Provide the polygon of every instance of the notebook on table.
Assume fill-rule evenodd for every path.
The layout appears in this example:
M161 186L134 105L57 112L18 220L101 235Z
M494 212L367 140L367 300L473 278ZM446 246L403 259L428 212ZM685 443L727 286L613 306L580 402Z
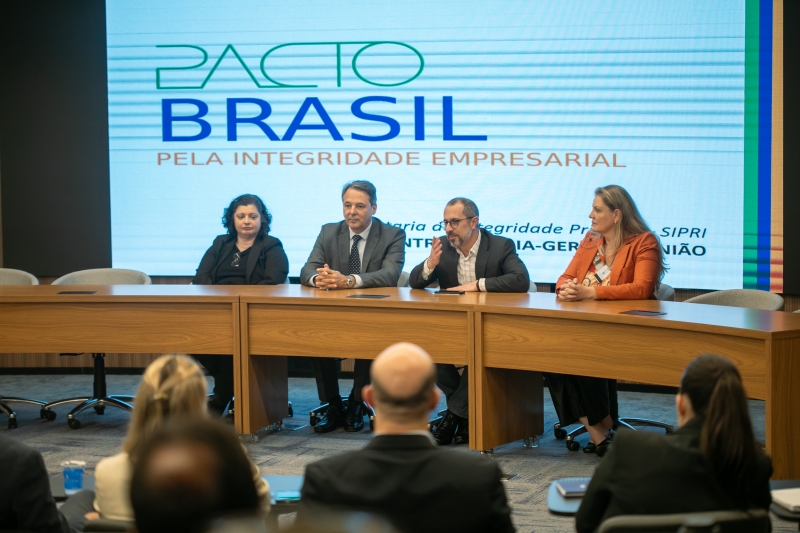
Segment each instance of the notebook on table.
M578 498L583 497L585 493L591 478L587 477L580 478L568 478L562 479L556 482L556 487L560 495L565 498Z
M773 501L791 512L800 513L800 488L791 488L789 489L780 489L771 491Z

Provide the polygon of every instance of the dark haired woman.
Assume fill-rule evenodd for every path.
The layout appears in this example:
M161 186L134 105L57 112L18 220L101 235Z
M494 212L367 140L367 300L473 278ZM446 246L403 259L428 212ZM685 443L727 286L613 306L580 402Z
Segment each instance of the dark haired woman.
M217 236L209 249L205 253L191 283L201 285L273 285L284 283L289 271L288 260L280 240L268 235L271 216L262 200L257 195L245 194L234 199L224 213L222 223L227 230L227 234ZM212 355L196 355L195 357L215 379L214 395L208 406L211 411L222 413L233 396L233 364L232 357Z
M676 401L679 430L665 436L650 432L620 431L615 438L615 442L596 470L576 517L576 530L581 533L595 531L602 521L613 516L632 514L664 514L759 508L768 509L771 502L769 479L772 473L771 462L755 441L744 388L736 367L724 357L707 354L695 358L684 371Z
M596 189L589 217L592 221L591 231L587 233L566 270L555 284L558 301L655 299L655 293L666 269L659 241L646 224L630 194L621 186L610 185ZM604 455L611 441L612 419L608 379L546 373L550 393L562 427L579 421L586 427L590 440L583 452Z

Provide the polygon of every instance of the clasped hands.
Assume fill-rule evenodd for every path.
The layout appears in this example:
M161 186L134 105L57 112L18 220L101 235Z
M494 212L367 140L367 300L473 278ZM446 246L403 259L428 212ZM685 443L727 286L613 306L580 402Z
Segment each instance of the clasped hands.
M583 285L576 279L572 279L563 284L559 289L557 296L558 299L564 301L570 301L591 300L596 299L596 292L594 287L588 287Z
M317 275L315 279L315 286L320 289L343 289L348 288L348 277L337 271L330 269L329 265L325 264L322 268L317 268Z

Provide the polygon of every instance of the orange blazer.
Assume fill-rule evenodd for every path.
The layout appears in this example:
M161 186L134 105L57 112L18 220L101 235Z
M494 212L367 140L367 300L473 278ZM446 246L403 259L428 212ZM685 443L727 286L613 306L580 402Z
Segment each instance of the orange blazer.
M624 300L655 299L655 288L660 267L659 241L650 232L626 237L622 246L618 251L612 267L610 286L596 286L596 299L601 300ZM590 232L585 237L563 275L559 277L556 286L557 293L563 284L572 279L577 279L582 282L591 264L602 241Z

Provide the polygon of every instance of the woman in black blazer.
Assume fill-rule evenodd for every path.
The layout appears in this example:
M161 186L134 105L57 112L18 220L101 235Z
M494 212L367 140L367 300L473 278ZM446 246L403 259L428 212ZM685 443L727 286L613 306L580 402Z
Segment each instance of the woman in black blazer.
M212 245L203 256L192 283L200 285L274 285L286 282L289 269L287 257L279 240L268 235L271 216L262 200L257 195L245 194L234 199L224 213L222 223L227 230L227 234L217 236ZM212 355L194 355L197 359L215 379L214 396L209 402L209 410L222 413L233 396L233 364L232 357Z
M757 508L768 509L771 502L769 479L772 473L772 464L755 440L747 405L747 398L737 369L729 360L716 355L706 354L696 358L684 370L676 400L679 430L665 436L651 432L620 430L591 480L576 517L576 528L579 533L594 532L604 520L616 515L682 513Z

